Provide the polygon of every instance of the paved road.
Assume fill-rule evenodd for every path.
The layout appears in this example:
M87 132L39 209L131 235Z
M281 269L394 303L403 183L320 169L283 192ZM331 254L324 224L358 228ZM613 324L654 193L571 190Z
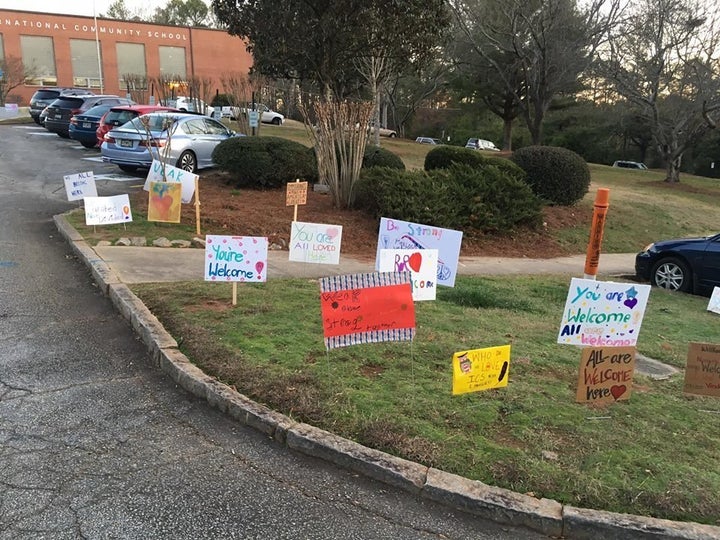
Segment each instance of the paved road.
M363 539L538 539L539 534L482 521L290 451L254 431L243 428L180 389L151 366L146 351L57 234L51 216L73 207L65 199L61 175L84 171L115 172L111 167L80 158L98 155L57 137L47 137L36 129L0 126L0 437L0 539L152 538ZM99 182L99 195L122 194L138 182Z

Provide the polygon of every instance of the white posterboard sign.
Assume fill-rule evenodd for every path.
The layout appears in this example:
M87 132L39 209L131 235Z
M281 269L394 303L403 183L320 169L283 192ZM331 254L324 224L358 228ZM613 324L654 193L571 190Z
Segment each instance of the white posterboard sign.
M563 344L598 347L627 347L636 345L651 287L634 283L618 283L572 278L562 317L557 342Z
M161 162L157 160L153 160L152 164L147 176L143 189L150 192L150 182L178 182L182 183L182 194L181 199L182 203L187 204L191 202L194 194L196 181L199 177L198 175L170 165L164 165L165 175L163 178L163 166Z
M382 249L380 253L379 272L402 272L411 271L412 295L414 301L435 300L437 287L436 279L437 273L438 250L434 249L398 250Z
M707 310L715 313L720 314L720 287L714 287L713 291L708 304Z
M64 175L64 183L68 200L71 201L81 200L86 197L98 197L94 178L94 174L91 170L87 172L77 173L76 174Z
M266 237L207 235L206 239L204 280L209 281L236 282L265 282L267 278L268 238Z
M84 197L85 209L86 225L104 225L131 222L132 218L129 196L126 194L108 197Z
M337 265L339 263L342 234L342 226L299 222L292 222L289 249L289 261Z
M380 250L385 249L438 249L437 284L445 286L453 287L455 283L462 239L463 231L448 229L385 218L381 218L380 223L375 268L379 269Z

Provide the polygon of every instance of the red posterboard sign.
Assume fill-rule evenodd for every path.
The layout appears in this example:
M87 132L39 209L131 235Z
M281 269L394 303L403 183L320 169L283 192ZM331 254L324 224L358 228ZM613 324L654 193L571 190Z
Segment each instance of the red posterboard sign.
M413 340L415 331L415 314L412 293L410 272L377 272L373 273L326 277L320 280L321 294L321 310L326 349L373 342Z

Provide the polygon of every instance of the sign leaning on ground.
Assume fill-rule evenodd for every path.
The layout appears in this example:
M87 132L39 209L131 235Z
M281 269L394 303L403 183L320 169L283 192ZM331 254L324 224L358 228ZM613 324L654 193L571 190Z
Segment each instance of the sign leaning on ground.
M206 239L204 280L209 281L236 282L265 282L267 278L268 238L266 237L207 235Z
M582 350L581 361L579 371L576 399L577 403L606 404L621 400L628 400L631 394L635 364L635 347L587 347Z
M410 271L412 280L412 295L414 301L435 300L437 287L436 283L438 250L434 249L399 250L384 249L380 250L379 272L399 272Z
M562 317L557 342L563 344L588 346L625 347L636 345L651 286L646 285L598 281L577 278L572 278Z
M72 201L81 200L86 197L97 197L97 191L93 171L90 171L68 175L63 175L64 183L68 201Z
M411 277L409 272L396 273L380 272L325 277L320 280L322 322L326 349L369 343L388 341L411 341L415 334L415 314L410 282Z
M438 249L437 284L445 286L453 287L456 277L463 232L454 230L385 218L381 218L379 232L375 268L379 270L380 249Z
M334 225L307 223L294 221L291 226L291 232L289 248L289 261L339 265L342 234L342 226Z
M714 287L708 304L707 310L716 313L720 314L720 287Z
M454 395L508 386L511 345L505 345L454 353L452 362L453 368L453 382L452 393Z
M720 344L698 343L690 342L685 372L684 389L685 393L709 396L720 397Z
M108 197L84 197L86 225L101 225L125 223L132 221L132 216L128 194L124 194Z

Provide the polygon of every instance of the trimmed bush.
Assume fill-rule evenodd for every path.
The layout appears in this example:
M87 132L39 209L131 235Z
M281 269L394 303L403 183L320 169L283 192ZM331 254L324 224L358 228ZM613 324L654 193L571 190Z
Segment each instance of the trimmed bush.
M388 167L396 169L405 170L405 165L401 158L392 152L384 148L371 145L366 146L366 147L363 159L362 168L379 167Z
M510 158L527 173L527 182L538 196L552 204L567 206L571 205L582 199L589 190L590 180L590 171L584 159L576 153L564 148L545 146L529 146L516 150Z
M356 191L356 206L367 209L376 217L387 217L442 227L464 230L474 230L486 233L506 232L520 225L536 226L541 223L541 201L524 181L493 166L478 168L462 164L454 164L446 169L436 169L429 171L402 171L386 168L373 168L363 171Z
M465 164L474 168L483 169L490 166L495 167L503 173L519 180L525 180L526 176L525 172L516 164L508 159L501 157L483 155L476 150L459 147L447 146L443 145L433 149L426 155L424 167L427 171L438 169L446 169L450 167L454 164Z
M299 143L278 137L233 137L222 142L216 146L212 156L213 161L219 169L230 173L232 177L229 183L236 187L273 188L280 187L299 178L311 182L316 182L318 177L316 160L312 150Z

